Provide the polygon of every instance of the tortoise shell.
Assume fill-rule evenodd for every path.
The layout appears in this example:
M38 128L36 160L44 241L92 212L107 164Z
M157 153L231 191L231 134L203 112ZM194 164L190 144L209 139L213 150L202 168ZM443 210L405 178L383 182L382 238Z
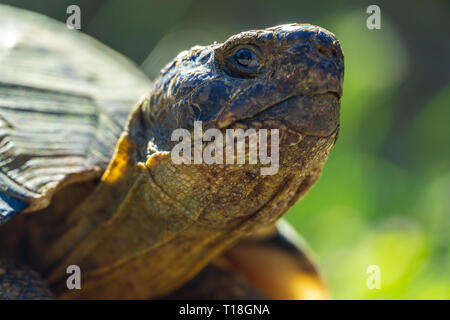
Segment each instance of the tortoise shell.
M121 133L130 111L140 97L151 89L151 82L134 64L118 53L90 37L55 21L34 13L6 6L0 6L0 223L4 222L16 213L34 211L47 206L56 190L69 183L98 177L104 170L113 154L117 139Z

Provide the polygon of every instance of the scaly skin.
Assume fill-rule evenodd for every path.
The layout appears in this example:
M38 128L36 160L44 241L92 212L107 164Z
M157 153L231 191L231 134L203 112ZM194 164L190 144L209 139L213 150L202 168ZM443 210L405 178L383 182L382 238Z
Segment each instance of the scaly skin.
M127 126L118 143L115 154L98 187L80 204L68 212L53 213L52 224L38 215L29 218L35 231L28 234L33 265L45 274L53 290L61 298L150 298L165 296L191 279L215 257L246 234L275 222L316 182L337 136L339 125L339 111L343 80L343 55L336 37L324 29L308 25L291 24L257 31L250 31L235 35L222 44L193 48L178 55L162 72L152 92L144 98L131 115ZM260 175L261 164L243 165L173 164L169 153L177 142L170 141L171 133L178 128L185 128L192 133L194 120L204 121L203 129L216 128L223 132L228 128L280 129L279 170L275 175ZM66 266L72 264L80 265L82 272L82 290L65 290ZM232 57L241 48L250 48L258 58L260 67L250 70L243 68Z
M21 265L11 261L0 261L0 300L35 300L52 299L53 297L51 291L47 288L45 280L41 278L39 274L28 267Z

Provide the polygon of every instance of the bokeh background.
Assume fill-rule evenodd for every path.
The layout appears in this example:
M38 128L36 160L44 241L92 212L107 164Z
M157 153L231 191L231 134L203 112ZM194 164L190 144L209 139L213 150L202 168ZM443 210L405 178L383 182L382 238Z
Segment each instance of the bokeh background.
M322 177L306 197L288 212L287 218L310 244L328 281L332 297L338 299L450 299L450 88L450 1L382 1L284 0L268 1L232 0L220 1L204 0L196 1L52 0L10 0L0 2L35 11L65 22L67 18L66 9L71 4L80 5L82 30L127 56L154 78L162 67L180 51L197 44L206 45L247 29L262 28L284 23L301 22L316 24L329 29L340 39L345 55L346 64L340 138L325 167ZM370 30L366 28L367 6L376 3L381 9L381 30ZM376 264L381 269L381 289L368 290L366 267Z

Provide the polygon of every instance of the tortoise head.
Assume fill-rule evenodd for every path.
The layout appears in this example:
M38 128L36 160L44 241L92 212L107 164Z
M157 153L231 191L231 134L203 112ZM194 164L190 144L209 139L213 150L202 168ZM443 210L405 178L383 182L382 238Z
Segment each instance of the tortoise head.
M193 48L180 54L162 70L153 90L132 113L125 131L119 141L114 157L102 179L104 183L99 187L111 186L115 213L106 215L110 221L98 233L98 247L103 248L91 257L86 254L96 246L86 242L86 250L79 249L79 255L85 258L82 268L101 269L116 263L117 272L105 274L101 280L97 271L92 278L92 292L84 291L87 296L103 293L111 295L123 292L119 284L125 282L140 290L135 292L136 297L160 296L164 295L191 278L215 256L241 236L274 222L310 188L319 176L323 165L336 139L339 125L339 112L343 78L343 55L337 40L329 31L310 25L290 24L262 30L244 32L230 38L222 44ZM244 133L243 144L228 145L228 133L232 130L232 142L239 129ZM173 159L174 149L191 152L191 156L178 163ZM251 163L252 139L256 134L257 161ZM206 161L205 153L215 159L219 155L217 162ZM275 163L271 172L263 174L271 162ZM242 153L248 161L236 161ZM126 190L127 194L119 199L116 195ZM142 287L143 279L151 289ZM225 143L223 151L217 141ZM262 150L270 144L270 150ZM220 154L225 158L220 163Z
M155 89L148 101L141 106L141 114L145 128L146 144L141 147L143 158L162 151L172 151L179 141L173 137L174 130L183 128L192 139L195 135L195 125L201 122L200 139L210 129L216 129L223 133L225 142L228 129L254 129L257 133L266 128L271 146L277 148L279 159L271 158L279 162L270 175L261 174L263 165L259 162L255 164L206 164L200 160L190 166L192 171L202 172L196 181L203 181L202 185L209 186L208 194L210 200L201 216L208 228L224 229L227 225L235 227L270 203L276 208L262 220L272 222L288 209L316 180L337 136L339 125L340 98L342 94L344 65L342 52L338 41L333 34L322 28L310 25L288 24L261 30L247 31L231 37L223 43L206 46L197 46L182 52L161 71L160 77L156 80ZM246 155L249 160L249 140L246 140ZM208 143L203 141L203 148ZM177 192L172 189L168 193Z
M194 121L203 121L205 127L227 128L240 121L251 123L273 120L285 125L288 129L305 135L320 136L329 136L337 129L339 121L339 100L342 94L344 64L343 55L338 40L329 32L319 27L309 25L291 24L266 29L244 32L231 37L225 43L202 47L198 46L182 52L161 71L161 75L156 82L156 88L151 98L149 115L154 129L158 130L163 139L176 128L185 128L192 131Z

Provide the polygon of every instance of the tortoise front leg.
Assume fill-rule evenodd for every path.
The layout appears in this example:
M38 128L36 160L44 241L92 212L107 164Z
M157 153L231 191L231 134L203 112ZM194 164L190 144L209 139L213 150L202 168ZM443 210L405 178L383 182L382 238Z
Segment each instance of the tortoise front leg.
M308 249L303 241L285 221L280 221L276 226L272 226L242 239L238 243L216 259L193 279L170 295L164 298L171 299L307 299L326 299L328 294L325 284L318 269L308 253Z
M267 297L264 296L249 283L246 280L241 274L227 269L214 263L212 263L207 266L193 279L164 298L170 300L182 300L186 299L203 300L229 300L242 299L251 300L264 299Z
M0 300L43 300L52 299L53 295L48 288L44 279L39 274L28 267L19 264L11 260L0 260Z

